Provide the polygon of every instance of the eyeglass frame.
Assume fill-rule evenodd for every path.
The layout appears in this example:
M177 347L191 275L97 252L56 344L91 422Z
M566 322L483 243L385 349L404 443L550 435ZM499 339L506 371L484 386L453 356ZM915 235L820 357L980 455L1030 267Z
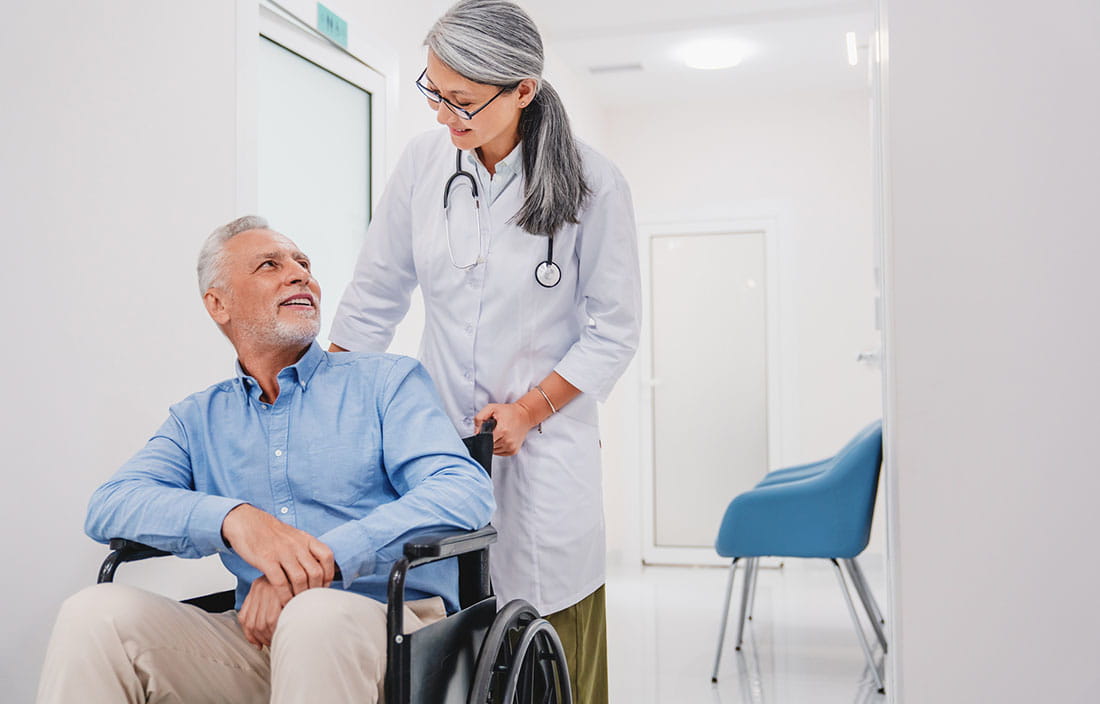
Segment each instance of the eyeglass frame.
M480 107L472 112L453 104L436 91L429 88L421 83L422 79L426 76L426 67L415 82L417 87L426 98L437 105L441 103L446 105L449 110L457 116L466 120L471 120L480 112L490 105L498 97L507 91L514 90L519 84L502 87L496 94Z

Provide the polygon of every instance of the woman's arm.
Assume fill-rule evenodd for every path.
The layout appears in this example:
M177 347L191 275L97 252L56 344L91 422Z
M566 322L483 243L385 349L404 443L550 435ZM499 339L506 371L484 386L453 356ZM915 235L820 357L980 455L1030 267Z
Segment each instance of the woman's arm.
M542 381L513 403L504 404L490 403L475 416L475 432L479 431L482 423L493 417L498 422L494 431L494 454L504 456L517 454L529 431L536 427L579 395L581 391L556 372L552 372Z

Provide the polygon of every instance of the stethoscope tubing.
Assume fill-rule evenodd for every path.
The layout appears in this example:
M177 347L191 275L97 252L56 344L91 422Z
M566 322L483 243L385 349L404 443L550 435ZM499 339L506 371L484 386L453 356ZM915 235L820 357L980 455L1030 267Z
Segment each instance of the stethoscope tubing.
M480 224L480 203L479 194L475 176L461 167L461 149L456 149L455 166L455 171L445 183L443 198L444 218L448 249L452 263L455 267L463 270L471 268L484 261L481 255L482 236ZM478 256L474 263L466 266L461 266L456 263L453 253L447 211L449 207L449 200L452 187L455 181L464 178L470 182L473 197L478 230L479 251ZM544 288L552 288L558 285L561 279L561 269L553 260L553 235L548 233L546 259L538 263L535 269L535 281Z

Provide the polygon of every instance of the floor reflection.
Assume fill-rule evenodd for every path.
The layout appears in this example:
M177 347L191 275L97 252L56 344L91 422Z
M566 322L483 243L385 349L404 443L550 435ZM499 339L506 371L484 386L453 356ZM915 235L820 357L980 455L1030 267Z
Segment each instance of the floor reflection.
M788 561L783 570L761 570L753 619L747 623L742 651L733 650L733 627L727 635L718 684L710 682L725 581L724 570L703 568L642 568L612 572L608 581L609 665L611 702L636 704L766 704L884 704L864 659L828 564L817 565L809 561ZM880 567L865 559L863 565L872 588L884 604ZM874 653L881 669L884 656L878 647Z

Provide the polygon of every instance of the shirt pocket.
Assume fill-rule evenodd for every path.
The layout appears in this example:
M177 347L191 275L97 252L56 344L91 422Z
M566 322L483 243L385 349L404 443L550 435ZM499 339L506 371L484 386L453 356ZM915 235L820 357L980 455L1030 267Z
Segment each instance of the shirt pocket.
M371 504L380 489L380 468L377 443L371 438L364 437L354 438L332 435L318 437L310 443L307 451L309 494L316 503L326 506L348 508Z

